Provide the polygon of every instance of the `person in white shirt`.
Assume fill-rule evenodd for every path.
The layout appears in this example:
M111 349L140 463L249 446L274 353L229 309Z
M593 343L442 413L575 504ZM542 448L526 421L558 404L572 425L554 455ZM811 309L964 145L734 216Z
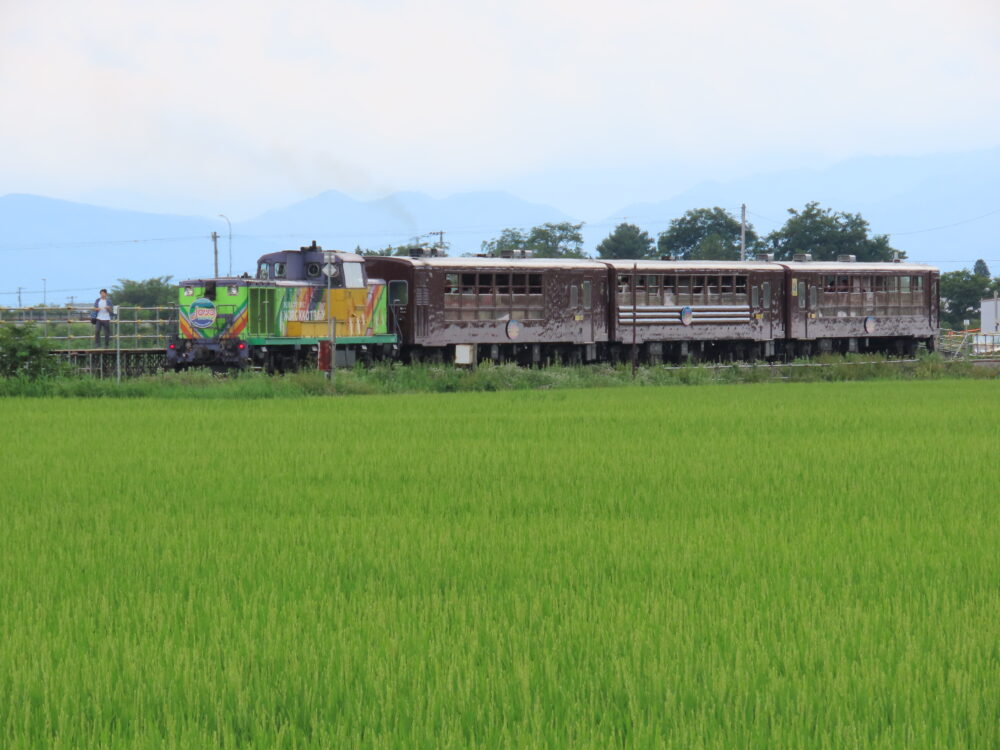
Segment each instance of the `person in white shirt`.
M105 347L110 347L110 325L112 310L112 304L106 289L101 289L99 298L95 300L92 315L95 321L95 347L100 346L101 331L104 332L104 342Z

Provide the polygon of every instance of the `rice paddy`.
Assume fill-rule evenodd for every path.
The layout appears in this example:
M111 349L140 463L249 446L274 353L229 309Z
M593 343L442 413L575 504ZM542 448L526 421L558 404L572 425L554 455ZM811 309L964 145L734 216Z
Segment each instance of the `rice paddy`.
M1000 414L995 381L932 381L738 385L256 400L0 399L5 431L0 520L0 744L4 748L261 747L514 747L843 748L997 747L1000 740L1000 470L993 457Z

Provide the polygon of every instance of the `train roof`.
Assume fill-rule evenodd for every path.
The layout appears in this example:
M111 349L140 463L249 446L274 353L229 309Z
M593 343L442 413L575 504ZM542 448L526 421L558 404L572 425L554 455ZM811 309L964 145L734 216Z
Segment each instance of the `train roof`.
M849 272L888 273L916 273L938 271L936 267L924 264L895 262L861 262L802 261L798 262L783 262L779 264L794 272L816 272L832 274Z
M384 256L377 260L395 262L415 267L432 268L456 268L460 269L489 268L523 268L527 270L534 268L588 269L601 269L605 267L602 261L589 259L551 258L508 258L486 257L426 257L415 258L404 256Z
M634 267L637 271L656 272L666 272L684 270L701 271L732 272L761 271L782 272L781 264L756 261L737 261L715 260L702 261L680 260L647 260L603 260L602 262L622 273L631 272Z

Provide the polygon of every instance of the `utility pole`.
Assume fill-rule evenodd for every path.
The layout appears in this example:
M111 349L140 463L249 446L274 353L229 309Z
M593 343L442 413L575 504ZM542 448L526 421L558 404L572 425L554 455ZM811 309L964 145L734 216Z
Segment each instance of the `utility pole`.
M746 205L744 202L741 206L741 222L740 245L740 260L745 262L746 258L745 246L746 248Z
M439 250L443 253L444 247L444 237L445 231L439 231L429 232L428 235L438 235L438 241L437 246Z
M22 307L22 302L21 293L23 289L23 287L19 286L18 288L17 286L18 308Z
M219 236L217 232L213 231L211 236L213 243L214 267L214 278L219 278L218 263L218 254L217 241Z
M229 265L228 276L232 277L232 231L230 219L226 216L220 214L219 217L223 218L227 221L228 229L228 245Z
M47 279L42 277L43 287L43 306L47 306Z

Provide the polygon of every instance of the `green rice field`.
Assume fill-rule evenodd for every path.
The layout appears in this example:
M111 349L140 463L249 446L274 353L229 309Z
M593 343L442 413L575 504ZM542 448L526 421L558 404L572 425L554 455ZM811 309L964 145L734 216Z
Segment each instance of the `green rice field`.
M7 398L0 401L5 431L0 489L0 748L646 748L988 748L1000 746L1000 395L996 381L942 380L537 391L257 400Z

